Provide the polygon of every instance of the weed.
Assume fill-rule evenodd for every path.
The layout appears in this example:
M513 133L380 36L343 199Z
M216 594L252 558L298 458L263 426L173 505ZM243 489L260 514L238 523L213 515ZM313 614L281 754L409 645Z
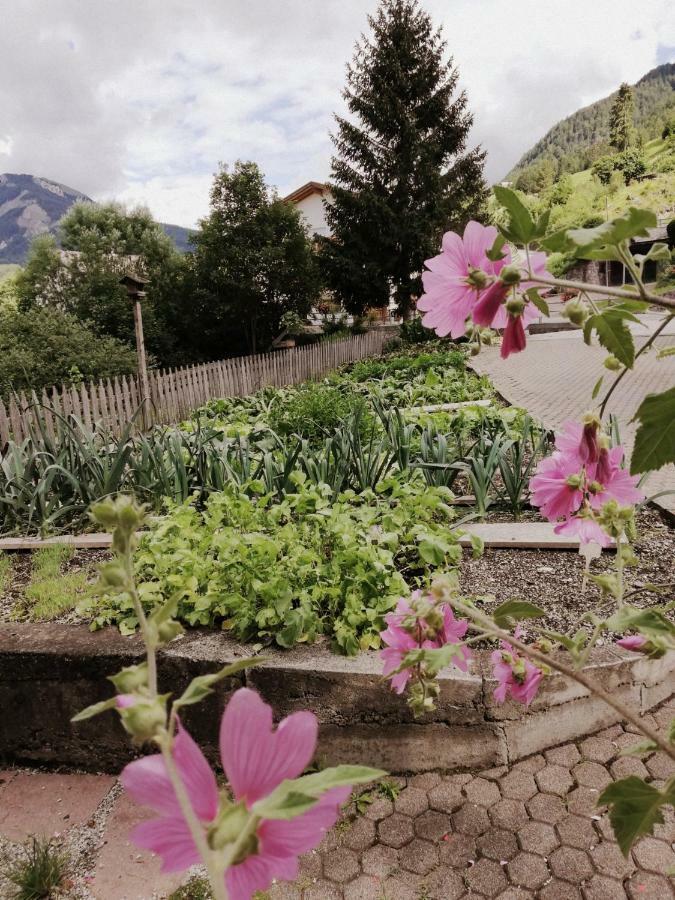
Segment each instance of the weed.
M12 562L10 556L0 551L0 594L4 593L10 583L11 579Z
M50 544L38 550L33 554L32 561L32 568L35 577L42 580L59 576L62 565L68 562L74 556L74 549L71 545L61 544Z
M3 865L3 873L6 879L17 888L13 900L39 900L50 897L53 891L61 885L68 869L69 862L67 856L52 839L34 837L23 847L23 857Z

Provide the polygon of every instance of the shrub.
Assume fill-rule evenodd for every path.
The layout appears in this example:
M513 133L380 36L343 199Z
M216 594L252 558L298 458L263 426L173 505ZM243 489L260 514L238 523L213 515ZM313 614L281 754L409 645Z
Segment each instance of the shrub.
M400 330L400 336L405 343L414 344L426 343L437 339L433 331L423 326L419 317L415 317L402 323Z
M6 306L0 309L0 392L5 398L13 391L33 389L39 392L42 388L63 383L71 383L75 371L81 378L96 379L136 372L137 363L135 350L115 338L99 336L87 325L73 316L56 309L36 308L27 313Z
M365 402L362 398L332 386L311 383L287 397L276 401L270 410L269 423L273 430L282 435L296 434L310 441L316 441L335 431L344 421L355 413L360 412L364 418L364 426L367 419Z

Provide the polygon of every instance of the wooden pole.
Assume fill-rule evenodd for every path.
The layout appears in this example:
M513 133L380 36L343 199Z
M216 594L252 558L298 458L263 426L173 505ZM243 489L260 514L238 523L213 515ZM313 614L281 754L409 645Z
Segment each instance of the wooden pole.
M150 421L150 412L149 408L150 398L149 381L148 377L146 353L145 349L141 303L137 295L134 306L134 317L138 365L139 381L139 385L141 393L142 415L143 428L148 429Z

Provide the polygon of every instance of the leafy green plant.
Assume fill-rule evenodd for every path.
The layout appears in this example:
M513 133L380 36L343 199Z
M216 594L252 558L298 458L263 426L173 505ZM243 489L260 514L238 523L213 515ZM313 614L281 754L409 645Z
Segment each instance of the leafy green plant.
M458 464L459 468L466 473L474 495L477 515L481 518L485 516L492 501L491 495L495 476L499 469L500 461L511 446L513 442L502 434L498 433L492 437L484 430L466 458Z
M358 411L361 415L360 423L364 428L368 425L364 399L339 389L339 388L322 384L310 384L271 406L269 418L270 427L281 435L296 435L311 441L318 441L336 430L345 419Z
M3 866L3 875L15 887L14 900L40 900L51 897L53 892L62 884L69 867L68 857L55 841L51 839L32 837L22 849L22 854L18 859L6 862Z
M529 489L529 481L536 463L550 449L551 437L547 431L536 427L531 418L526 416L522 424L520 433L500 455L498 463L502 481L501 497L505 499L516 520L518 519L526 502Z

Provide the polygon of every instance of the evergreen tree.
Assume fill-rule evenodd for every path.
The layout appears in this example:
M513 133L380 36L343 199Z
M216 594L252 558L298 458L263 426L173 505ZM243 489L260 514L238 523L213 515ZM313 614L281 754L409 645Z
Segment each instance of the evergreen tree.
M634 97L632 87L625 82L620 87L616 98L610 110L610 143L619 153L627 150L634 142L635 137L634 116Z
M331 190L335 201L325 209L332 236L321 241L321 259L328 284L349 311L358 314L373 306L386 306L393 293L400 312L407 317L421 291L421 275L424 260L438 253L442 232L462 227L469 218L479 216L487 195L482 172L485 154L481 149L465 150L472 121L465 92L457 92L458 71L446 57L446 44L416 0L383 0L375 17L368 17L373 36L357 43L353 60L347 69L347 85L344 94L351 118L337 117L337 133L333 138L337 153L332 161Z

